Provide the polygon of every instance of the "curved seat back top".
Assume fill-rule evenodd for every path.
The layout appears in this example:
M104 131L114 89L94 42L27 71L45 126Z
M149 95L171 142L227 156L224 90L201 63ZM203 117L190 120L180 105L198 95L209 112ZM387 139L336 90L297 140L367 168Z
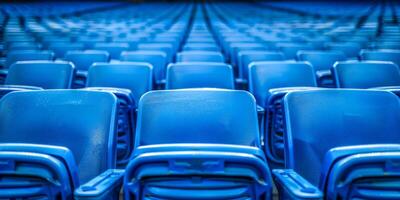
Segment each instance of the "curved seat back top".
M33 91L9 93L0 100L0 140L4 143L23 143L62 146L71 150L78 166L80 182L84 183L110 168L115 168L115 122L117 101L115 96L109 93L93 91L75 90L44 90L40 91Z
M152 67L149 63L121 62L119 63L96 63L89 69L88 74L86 86L89 87L110 87L128 89L132 92L135 102L133 103L137 104L141 96L148 91L152 89Z
M353 42L348 42L344 43L330 43L326 44L327 49L336 51L340 51L344 53L348 58L356 58L358 57L361 50L361 47L359 43Z
M346 60L346 56L343 52L337 51L298 51L297 56L299 61L306 61L310 63L313 67L315 71L330 70L337 61L344 61Z
M165 69L167 62L167 54L162 51L161 51L160 51L138 50L140 51L132 51L122 52L121 55L120 60L122 61L137 62L145 62L150 63L153 67L153 71L154 77L156 82L160 82L164 77Z
M54 58L54 53L50 51L43 51L25 50L15 50L7 53L6 62L6 67L10 67L13 64L18 61L22 61L41 60L53 60Z
M399 66L400 66L400 50L384 49L380 50L362 50L360 54L361 60L365 60L386 61L390 61L394 63Z
M123 42L118 43L114 42L115 43L96 43L93 49L97 50L106 51L109 53L110 57L110 59L119 59L120 55L123 51L127 51L131 48L130 47L129 43L121 43Z
M169 64L167 71L166 85L166 89L196 88L206 87L211 88L215 88L234 89L234 78L232 69L230 65L222 63L187 62Z
M12 65L9 70L7 77L6 76L5 84L10 85L22 85L40 87L44 89L67 89L71 87L74 71L74 65L69 62L38 61L21 61Z
M222 54L223 53L218 52L208 51L184 51L177 54L177 59L176 57L177 62L219 62L223 63L224 62L224 58Z
M83 71L87 71L92 64L96 62L108 62L109 58L109 53L105 51L95 50L87 50L85 51L68 51L65 55L65 60L72 62L75 66L77 71L78 70Z
M366 61L364 62L340 62L336 63L332 70L332 74L333 74L336 85L339 88L361 88L361 89L377 87L396 86L400 86L400 71L399 67L391 62L377 61Z
M254 95L256 99L258 104L264 107L268 101L270 89L286 87L316 87L316 82L313 67L307 63L301 62L269 61L271 62L254 62L250 64L249 83L249 91Z
M281 61L285 60L283 53L279 52L268 51L256 50L247 50L243 51L240 51L238 56L239 56L238 60L239 70L239 76L247 80L248 78L249 65L253 62L266 61Z
M238 145L260 147L258 124L257 123L256 105L254 99L250 93L244 91L240 91L217 89L185 89L181 90L155 91L146 93L140 100L139 105L138 121L136 139L136 148L141 146L163 144L191 143L220 144Z
M400 128L400 106L397 96L389 92L385 91L345 89L341 90L333 89L327 89L323 90L313 90L289 93L284 97L285 119L287 133L285 136L285 158L286 168L293 169L317 187L321 174L322 162L326 153L331 149L337 147L354 145L375 144L392 144L400 142L400 136L399 132Z

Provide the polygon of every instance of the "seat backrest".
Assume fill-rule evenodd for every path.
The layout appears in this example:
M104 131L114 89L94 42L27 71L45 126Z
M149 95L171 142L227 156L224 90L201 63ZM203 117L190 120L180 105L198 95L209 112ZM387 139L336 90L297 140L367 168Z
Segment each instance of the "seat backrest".
M185 51L178 53L176 59L177 62L221 62L223 63L224 62L224 58L222 54L223 53L218 52L208 51Z
M54 51L56 57L59 58L64 58L65 54L69 51L80 51L85 49L85 45L82 43L78 43L60 42L54 42L56 43L51 43L48 48Z
M164 52L160 51L148 51L140 50L138 51L132 51L122 52L121 55L120 59L121 61L140 62L145 62L149 63L153 66L153 70L154 76L157 81L161 80L164 76L165 68L167 61L167 56Z
M343 146L367 144L400 143L400 108L398 97L389 92L383 91L345 89L341 90L333 89L327 89L325 90L315 90L289 93L284 99L286 132L285 139L285 164L287 168L291 168L315 185L318 185L321 170L321 166L326 152L332 148Z
M301 62L270 61L272 62L254 62L250 64L249 85L249 90L255 97L259 105L264 106L268 100L269 96L269 90L274 88L289 87L316 87L316 80L312 66L307 63Z
M115 168L115 148L116 140L115 129L117 100L115 96L109 93L93 91L77 90L43 90L41 91L15 92L5 95L0 101L0 140L4 143L26 143L52 145L68 147L73 153L79 170L80 183L84 183L110 168Z
M120 55L123 51L127 51L131 48L130 47L129 43L123 43L121 42L117 43L113 42L115 43L96 43L94 47L95 50L99 50L106 51L109 53L110 57L110 59L119 59Z
M361 50L361 48L360 44L351 42L346 42L348 43L330 43L326 44L326 46L329 50L340 51L344 53L348 58L357 58Z
M334 65L332 72L337 88L370 88L375 87L396 86L400 86L400 74L399 67L391 62L375 61L368 61L364 62L339 62Z
M283 53L280 52L266 51L248 50L246 51L240 51L239 54L238 64L239 66L239 73L242 78L247 79L248 77L249 66L251 62L266 61L282 61L285 59Z
M314 47L310 44L304 43L306 44L300 43L277 43L276 46L279 50L281 50L287 59L291 59L295 60L297 56L297 52L303 50L314 50Z
M109 53L105 51L95 50L87 50L85 51L68 51L65 55L65 60L72 62L75 66L77 71L78 70L87 71L92 64L96 62L108 62L109 58Z
M365 60L386 61L390 61L394 63L399 66L400 66L400 50L386 50L382 49L384 50L362 50L360 54L361 60Z
M167 70L166 85L166 89L196 88L206 87L211 88L215 88L234 89L234 80L233 71L230 65L222 63L186 62L178 63L170 64Z
M132 93L135 99L135 103L137 104L141 96L146 92L152 89L152 66L147 63L121 62L119 63L96 63L89 69L88 74L86 85L88 87L111 87L129 89Z
M301 61L306 61L310 63L313 67L315 71L326 70L330 70L337 61L344 61L346 60L346 56L343 52L339 51L299 51L297 55L298 60Z
M16 51L11 51L7 53L6 62L6 67L10 67L13 64L18 61L22 61L39 60L53 60L54 58L54 53L50 51L41 51L23 50L14 50Z
M183 48L184 51L190 51L194 50L203 51L220 51L220 47L218 47L218 45L212 42L210 43L186 43L184 47Z
M11 85L22 85L40 87L44 89L66 89L70 88L73 79L74 69L74 65L69 62L38 61L21 61L11 65L9 71L4 84Z
M180 90L175 90L153 91L147 93L139 100L138 123L136 131L136 147L140 146L162 144L190 143L224 144L254 146L259 147L260 144L255 101L251 94L245 91L241 91L218 89L184 89Z

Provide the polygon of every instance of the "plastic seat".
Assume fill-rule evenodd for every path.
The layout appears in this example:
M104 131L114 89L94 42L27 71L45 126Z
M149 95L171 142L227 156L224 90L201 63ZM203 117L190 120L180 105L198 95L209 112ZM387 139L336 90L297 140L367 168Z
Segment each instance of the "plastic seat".
M123 62L119 63L96 63L89 69L86 86L87 86L89 90L97 90L110 92L115 94L118 98L120 106L119 105L118 120L118 140L117 163L118 167L123 167L126 165L133 150L134 142L134 132L136 125L136 109L140 98L143 94L152 89L152 68L150 64L144 63L136 63Z
M389 92L366 90L344 90L327 89L321 90L294 92L287 94L284 99L286 117L285 121L287 132L285 136L285 169L273 170L275 180L281 199L396 199L400 197L398 192L399 186L399 172L393 165L399 161L400 155L399 135L400 105L397 97Z
M368 61L390 61L394 63L398 66L400 66L400 50L387 50L381 49L383 50L362 50L360 54L360 56L361 60Z
M54 53L50 51L41 51L21 50L14 50L16 51L11 51L7 53L6 62L5 67L7 68L9 67L13 64L18 61L22 61L41 60L53 60L54 58Z
M122 61L137 62L145 62L150 63L153 67L153 74L154 80L156 84L161 84L163 79L165 78L165 70L167 62L167 56L164 52L160 51L130 51L126 52L122 52L121 55L120 60Z
M115 169L115 115L117 104L115 96L109 93L90 91L66 90L15 92L6 95L0 101L0 160L2 161L0 199L24 199L28 198L60 199L64 200L73 199L118 199L119 189L123 172Z
M110 57L110 59L119 59L122 52L124 51L128 51L130 48L130 47L129 43L96 43L93 49L98 50L106 51L109 53Z
M81 51L85 49L85 48L84 44L80 43L59 42L58 42L54 42L56 43L50 43L48 49L52 50L55 54L55 57L62 59L64 58L65 54L69 51Z
M257 123L256 107L254 99L248 92L242 91L210 89L188 89L184 90L153 91L146 94L139 101L138 122L134 156L127 167L124 179L124 199L145 199L149 198L168 199L271 199L271 185L268 166L260 148Z
M231 66L223 63L201 62L186 62L181 63L169 64L167 71L166 85L166 89L198 88L205 87L211 88L215 88L234 89L234 81L233 72Z
M138 44L137 48L138 50L149 51L161 51L165 53L166 55L167 63L171 62L173 61L173 57L175 53L175 49L174 49L172 44L168 43L141 43L143 44Z
M346 56L343 52L337 51L300 51L297 53L297 57L299 61L306 61L310 63L313 67L315 71L317 77L318 85L321 87L334 87L333 78L331 73L331 69L336 62L340 61L344 61L346 60Z
M11 85L30 86L39 87L45 89L66 89L71 88L72 81L74 72L74 64L66 62L40 61L19 61L11 66L5 81L5 85Z
M265 51L256 51L248 50L246 51L240 51L238 57L239 73L239 77L240 77L245 80L248 80L248 75L249 67L250 63L254 62L263 61L282 61L285 59L283 53L279 52Z
M269 61L271 62L253 62L250 64L249 79L249 90L255 97L259 106L264 109L264 113L260 112L260 124L262 132L262 137L266 154L271 164L272 169L282 165L284 160L283 137L285 133L283 126L282 119L285 117L282 112L283 108L282 100L286 93L298 90L309 90L313 89L317 86L314 72L312 66L307 63L301 62Z
M85 86L86 78L88 69L93 63L100 62L108 62L109 60L109 56L108 52L104 51L94 50L88 50L84 51L70 51L65 54L65 60L72 62L75 65L76 69L76 74L74 82L73 88L81 88Z
M332 73L334 77L335 83L338 88L359 88L363 89L377 87L396 86L400 86L400 74L399 67L391 62L377 61L367 61L363 62L339 62L334 65Z
M223 63L224 62L224 58L222 54L223 53L218 52L206 51L182 51L184 52L177 53L176 61L179 62L219 62Z
M313 46L309 44L293 43L277 43L276 46L285 56L286 59L294 60L298 57L297 56L298 51L307 50L314 50L314 48Z
M220 51L221 49L214 43L188 43L184 45L183 50L186 51Z
M361 44L348 42L349 43L329 43L325 46L330 50L339 51L343 52L346 56L346 57L350 59L354 59L358 57L361 50L361 46L359 45Z

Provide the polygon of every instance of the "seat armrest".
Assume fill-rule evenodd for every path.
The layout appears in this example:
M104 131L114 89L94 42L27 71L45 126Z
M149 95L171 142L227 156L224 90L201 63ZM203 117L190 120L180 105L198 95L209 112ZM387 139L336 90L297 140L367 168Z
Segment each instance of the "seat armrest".
M323 193L316 187L310 183L301 176L291 169L274 169L273 172L273 177L277 186L280 195L280 199L304 199L311 200L323 199Z
M99 200L118 199L119 192L123 182L123 178L125 171L118 169L108 169L108 170L84 184L75 190L74 195L75 199L88 199L92 200L95 199Z

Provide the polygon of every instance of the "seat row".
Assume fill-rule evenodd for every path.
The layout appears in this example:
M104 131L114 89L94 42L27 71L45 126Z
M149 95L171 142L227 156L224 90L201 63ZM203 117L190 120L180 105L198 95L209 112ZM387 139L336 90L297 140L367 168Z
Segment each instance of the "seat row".
M153 91L145 94L138 103L138 123L136 129L135 149L125 170L116 169L117 148L118 100L112 93L101 91L75 90L20 91L7 94L0 101L0 128L1 132L0 157L2 161L1 175L8 178L2 179L1 198L13 198L38 197L56 199L118 199L119 187L123 186L125 199L161 198L166 199L182 198L221 199L241 198L258 199L271 199L273 179L282 199L297 199L378 198L385 197L396 198L398 170L396 166L399 156L399 136L400 104L397 96L387 91L344 89L324 89L290 92L283 98L285 133L285 167L270 171L261 146L255 98L246 91L215 89L187 89L179 90ZM367 186L368 193L363 192Z

